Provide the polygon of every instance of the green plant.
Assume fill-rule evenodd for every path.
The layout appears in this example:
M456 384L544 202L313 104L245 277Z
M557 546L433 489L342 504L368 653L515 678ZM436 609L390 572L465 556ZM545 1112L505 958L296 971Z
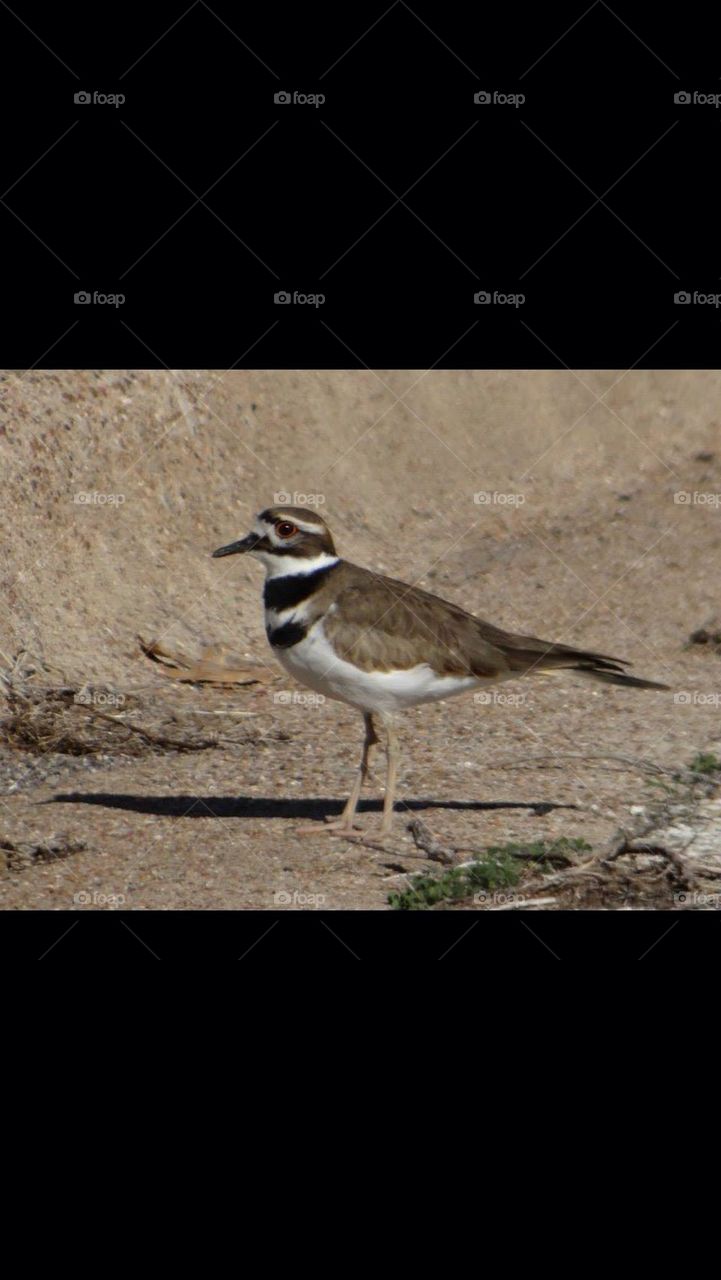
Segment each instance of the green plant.
M700 752L695 756L690 765L689 768L692 773L700 775L706 775L721 770L721 761L712 753L708 753Z
M507 889L516 884L521 877L523 861L532 862L535 867L550 870L572 864L577 860L572 855L592 848L584 839L562 837L552 841L538 841L491 846L479 853L478 858L472 862L448 870L439 875L418 875L413 877L407 889L391 893L388 897L389 905L396 910L426 910L446 904L455 904L470 899L477 893Z
M591 850L591 845L581 838L560 837L552 841L537 840L532 842L508 843L502 846L492 846L486 851L488 855L508 855L514 858L532 862L536 865L553 869L571 865L577 861L575 854Z
M511 856L499 849L489 852L485 859L457 868L453 868L436 877L429 875L414 876L408 889L388 895L389 904L396 910L424 910L445 903L452 903L468 899L476 892L493 890L510 886L516 883L520 874L519 868Z

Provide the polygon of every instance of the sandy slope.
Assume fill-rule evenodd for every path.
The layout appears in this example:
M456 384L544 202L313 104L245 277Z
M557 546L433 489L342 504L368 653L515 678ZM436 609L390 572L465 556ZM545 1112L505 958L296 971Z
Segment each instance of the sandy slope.
M502 687L521 699L480 705L467 698L409 712L402 727L406 748L400 787L402 800L436 801L422 812L434 830L461 845L568 833L599 843L651 796L643 774L599 762L556 758L603 752L636 756L673 766L715 742L718 732L719 657L707 647L683 648L690 633L717 612L721 510L708 495L721 493L718 372L587 372L154 372L10 372L0 384L0 448L6 516L0 644L5 669L23 647L43 683L103 682L117 690L142 690L139 724L162 708L182 727L188 715L226 708L253 711L254 740L197 754L153 753L133 758L111 752L93 761L55 755L28 768L28 753L3 752L8 791L0 811L6 839L29 842L60 833L87 846L68 857L0 872L0 894L6 905L72 907L78 892L136 907L274 907L276 893L290 895L290 906L381 907L405 869L426 869L399 815L397 836L386 854L325 837L297 840L292 830L300 814L317 815L345 797L358 751L361 719L337 703L314 707L295 699L287 680L230 694L199 687L171 689L138 650L137 634L196 651L221 641L246 658L273 666L262 630L259 565L245 560L211 561L209 551L245 531L251 514L283 492L319 500L347 557L431 589L500 624L629 657L640 674L667 681L690 698L607 689L559 675ZM580 805L539 815L524 808L439 807L438 801L480 805L499 802ZM533 756L522 770L497 768Z

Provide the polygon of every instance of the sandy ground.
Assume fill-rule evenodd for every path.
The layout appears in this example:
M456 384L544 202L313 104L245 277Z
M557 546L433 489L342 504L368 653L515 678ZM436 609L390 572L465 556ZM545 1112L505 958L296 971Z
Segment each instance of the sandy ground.
M720 374L715 372L175 372L8 372L0 384L0 446L8 534L3 561L2 671L24 690L90 688L90 712L77 706L78 720L99 709L178 740L217 735L217 746L184 753L117 732L80 754L20 742L7 731L0 753L0 901L4 907L71 910L144 908L381 909L414 872L434 869L406 827L419 816L443 843L477 849L509 841L582 836L595 851L650 817L659 801L658 777L719 746L719 655L712 644L686 646L690 634L717 614L721 508ZM341 810L357 762L362 728L358 714L337 703L311 701L274 665L262 631L261 567L245 558L211 561L209 551L245 532L253 513L283 494L318 502L347 558L437 592L498 624L629 658L637 673L673 685L669 694L596 686L564 673L502 685L485 705L468 696L411 711L401 719L403 753L396 832L383 848L375 844L384 760L361 810L370 848L321 833L322 816ZM220 643L257 668L262 682L231 690L172 682L140 651L138 635L191 654ZM672 882L646 900L615 883L601 899L566 895L559 905L675 906ZM317 824L317 835L297 836L298 823Z

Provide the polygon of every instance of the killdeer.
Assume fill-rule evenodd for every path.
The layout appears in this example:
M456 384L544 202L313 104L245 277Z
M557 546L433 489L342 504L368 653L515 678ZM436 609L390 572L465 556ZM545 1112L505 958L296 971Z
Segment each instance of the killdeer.
M666 685L627 675L624 660L503 630L424 590L367 570L339 557L328 526L316 511L290 506L262 510L248 536L213 551L213 558L247 552L261 561L266 571L264 594L266 635L275 655L292 676L315 691L358 708L364 718L365 733L359 771L340 820L317 829L351 834L362 787L367 778L371 748L379 741L373 721L376 716L387 734L387 769L381 836L391 829L400 748L393 717L398 710L540 671L568 669L607 683L643 689L668 689Z

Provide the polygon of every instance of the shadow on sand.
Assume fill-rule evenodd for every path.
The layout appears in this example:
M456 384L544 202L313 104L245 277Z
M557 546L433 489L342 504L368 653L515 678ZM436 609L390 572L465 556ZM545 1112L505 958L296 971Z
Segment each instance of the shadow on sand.
M327 797L307 798L277 798L215 795L201 796L184 795L162 796L103 793L62 793L43 803L67 803L93 805L167 817L274 819L316 819L320 821L326 816L340 815L345 801ZM528 810L540 817L555 809L575 809L576 805L547 802L526 803L509 801L480 802L470 801L425 799L408 800L396 805L396 813L434 809L482 811L509 809ZM367 799L360 802L358 812L381 812L382 799Z

